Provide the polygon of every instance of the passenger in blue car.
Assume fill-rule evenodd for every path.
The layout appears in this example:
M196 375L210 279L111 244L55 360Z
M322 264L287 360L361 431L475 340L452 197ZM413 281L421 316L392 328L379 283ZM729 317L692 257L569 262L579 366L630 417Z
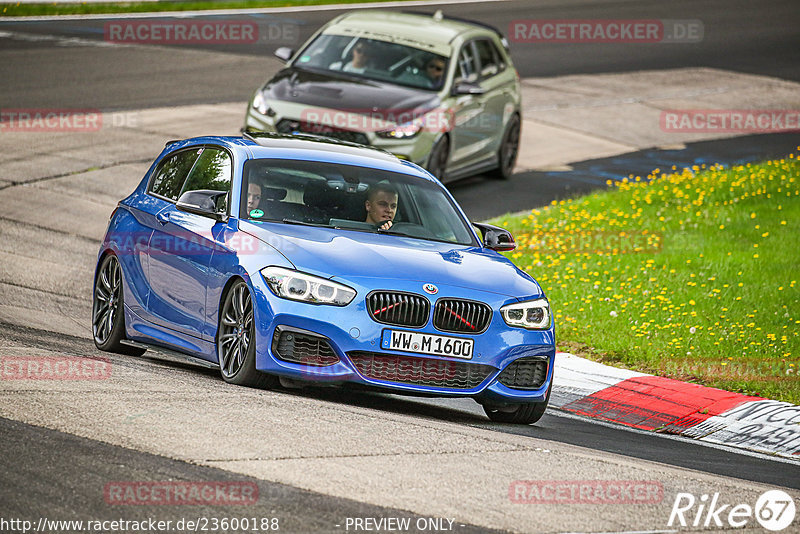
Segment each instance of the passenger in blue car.
M253 210L258 209L260 204L262 193L261 186L256 183L251 182L248 184L247 203L247 210L248 214Z
M367 213L366 222L376 225L381 230L387 230L391 228L396 213L398 202L398 192L393 186L386 182L379 182L371 186L367 191L367 198L365 202L365 206Z

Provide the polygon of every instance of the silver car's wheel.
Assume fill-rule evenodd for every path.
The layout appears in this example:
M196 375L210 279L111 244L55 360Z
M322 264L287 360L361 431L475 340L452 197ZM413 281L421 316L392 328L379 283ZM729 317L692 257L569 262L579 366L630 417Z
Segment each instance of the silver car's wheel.
M253 304L249 288L243 280L237 280L227 293L221 311L217 339L217 350L220 369L222 377L225 381L233 384L257 387L268 387L275 382L274 377L257 371L255 367L256 340Z
M449 153L449 140L447 136L442 136L436 143L433 148L429 157L429 161L426 169L443 183L446 178L446 170Z
M498 152L498 166L492 173L494 177L501 179L508 179L512 175L516 162L518 156L521 130L519 117L515 114L510 120L506 128L501 145Z
M133 355L141 355L147 350L121 344L125 336L123 288L122 283L122 273L118 259L110 253L103 260L98 270L94 286L92 316L92 328L94 341L97 348L104 351L123 353Z

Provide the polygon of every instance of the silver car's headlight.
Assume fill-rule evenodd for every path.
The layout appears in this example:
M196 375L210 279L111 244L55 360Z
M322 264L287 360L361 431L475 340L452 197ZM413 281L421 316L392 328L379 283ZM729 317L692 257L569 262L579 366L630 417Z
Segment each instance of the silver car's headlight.
M536 300L506 305L500 309L503 318L509 326L540 330L550 328L552 324L552 318L548 301L544 297Z
M342 284L323 278L284 268L271 266L260 270L271 290L279 297L309 303L339 306L345 306L351 302L356 295L356 291Z
M420 132L423 126L423 122L420 118L416 120L399 125L391 129L376 132L376 136L387 139L405 139L412 138Z
M274 116L275 112L270 108L261 90L256 92L253 100L252 107L257 110L260 114L270 116Z

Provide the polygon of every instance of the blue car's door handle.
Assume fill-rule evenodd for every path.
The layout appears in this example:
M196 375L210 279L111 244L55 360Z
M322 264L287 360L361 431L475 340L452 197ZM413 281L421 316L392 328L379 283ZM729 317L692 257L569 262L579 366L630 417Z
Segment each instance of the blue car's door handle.
M169 212L161 212L156 215L156 219L163 225L169 222L170 216Z

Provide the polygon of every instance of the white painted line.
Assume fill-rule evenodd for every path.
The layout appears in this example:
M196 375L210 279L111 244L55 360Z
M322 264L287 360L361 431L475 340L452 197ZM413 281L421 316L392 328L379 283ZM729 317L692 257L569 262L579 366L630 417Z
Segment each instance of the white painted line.
M29 42L53 42L60 46L86 46L105 47L128 46L122 44L109 42L104 40L96 40L73 37L67 37L55 35L41 34L12 31L6 31L0 30L0 39L3 38Z
M155 18L161 18L168 17L183 18L203 16L224 16L258 14L300 13L312 11L325 11L406 7L430 7L473 3L506 2L511 0L440 0L436 2L432 2L425 0L409 0L405 1L377 2L350 4L336 4L309 6L297 6L274 8L223 9L211 10L147 12L143 13L97 14L61 15L10 17L0 17L0 22L31 21L89 20Z

